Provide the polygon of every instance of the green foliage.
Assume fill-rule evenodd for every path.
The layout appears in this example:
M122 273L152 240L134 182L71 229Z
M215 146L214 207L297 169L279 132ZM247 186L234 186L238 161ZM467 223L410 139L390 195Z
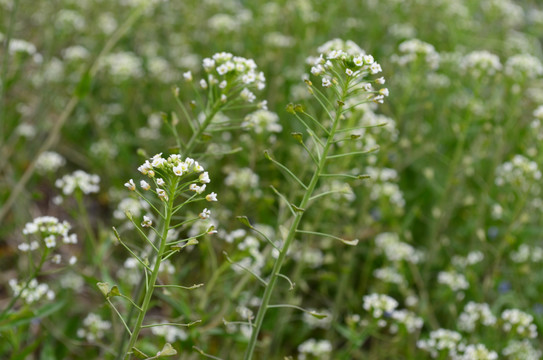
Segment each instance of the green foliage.
M542 357L543 293L542 195L543 85L542 47L543 9L537 2L504 0L238 1L167 1L153 0L93 1L36 1L0 0L0 307L0 359L121 359L126 358L245 359L473 359L478 358L535 359ZM199 175L176 175L172 166L161 169L151 166L148 191L135 169L160 152L196 159L209 173L209 183ZM386 86L376 73L353 79L361 60L353 56L359 46L380 62ZM445 338L454 343L457 353L431 345ZM351 55L337 60L329 52L341 48ZM38 230L36 219L55 226ZM210 214L200 201L213 202Z

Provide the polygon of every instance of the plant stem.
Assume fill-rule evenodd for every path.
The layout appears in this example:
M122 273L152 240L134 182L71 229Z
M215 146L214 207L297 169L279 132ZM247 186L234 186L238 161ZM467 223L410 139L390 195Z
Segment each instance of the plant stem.
M199 140L203 133L211 123L215 116L219 110L219 107L213 107L213 108L204 121L197 131L193 133L187 144L184 152L186 156L190 155L193 151L196 145L198 140Z
M274 265L270 279L264 293L261 304L258 311L251 336L244 358L246 360L251 360L256 346L257 341L264 318L269 307L269 303L277 280L279 277L280 271L286 257L289 248L293 241L304 212L298 212L295 217L279 255ZM345 89L342 95L341 101L336 112L332 126L317 167L314 173L302 199L298 207L305 210L319 180L326 163L328 153L333 143L334 138L342 113L345 94Z
M168 230L170 226L172 215L174 196L170 196L169 199L165 205L165 216L160 243L159 250L153 270L149 279L147 293L146 291L136 323L131 335L128 347L126 350L124 358L129 359L129 355L137 340L139 333L142 328L143 321L149 308L150 302L153 294L161 263L163 254L164 254L166 247ZM173 184L173 190L177 186L177 182ZM148 271L145 268L144 271Z

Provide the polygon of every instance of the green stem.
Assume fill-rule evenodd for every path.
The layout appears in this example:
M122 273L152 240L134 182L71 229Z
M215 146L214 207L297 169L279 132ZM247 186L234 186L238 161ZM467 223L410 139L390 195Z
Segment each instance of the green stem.
M269 303L282 266L285 260L289 248L293 241L304 212L297 212L278 258L275 262L270 279L264 293L256 318L253 330L251 336L244 358L246 360L252 360L257 341L264 318L269 307ZM305 209L316 187L326 163L328 153L333 143L335 134L342 114L345 92L344 92L336 112L333 124L325 145L318 165L315 171L300 203L299 208Z
M211 123L218 111L219 111L220 107L214 107L211 111L206 117L206 118L202 124L195 133L194 132L186 146L184 152L186 156L190 155L193 151L198 141L201 137L203 133Z
M163 255L166 249L167 236L171 221L174 198L174 196L170 196L168 201L165 205L165 218L163 226L162 235L160 239L160 243L159 250L154 267L148 282L148 288L145 295L136 323L131 335L128 347L125 353L125 359L130 359L129 354L131 353L131 349L135 346L139 333L142 328L143 321L148 310L153 293L156 286L156 283ZM177 184L174 184L173 186L174 190Z

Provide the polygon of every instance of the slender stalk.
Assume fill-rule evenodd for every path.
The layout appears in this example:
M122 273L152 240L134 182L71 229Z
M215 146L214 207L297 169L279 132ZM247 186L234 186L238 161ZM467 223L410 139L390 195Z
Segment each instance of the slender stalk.
M156 286L156 283L163 255L166 249L167 236L171 221L174 198L174 196L171 196L165 205L165 217L160 243L159 250L153 270L147 284L148 284L148 288L145 294L137 320L131 335L129 343L125 353L125 360L130 358L131 349L135 346L139 333L142 328L143 321L148 310L153 293ZM174 184L174 190L177 184Z
M269 307L269 303L282 266L285 260L288 250L294 239L299 225L303 216L304 212L298 212L295 216L294 220L290 228L284 244L278 258L275 262L269 282L265 290L255 321L253 330L251 336L244 358L246 360L252 359L262 324L267 311ZM329 132L329 135L323 149L320 160L302 199L298 207L305 209L314 191L324 169L330 149L333 144L335 135L343 112L343 105L345 98L345 89L343 93L333 121L332 128Z
M187 144L184 152L185 156L190 155L193 151L196 145L198 140L199 140L203 133L211 123L215 116L219 110L219 107L213 107L213 108L204 121L197 131L193 133Z

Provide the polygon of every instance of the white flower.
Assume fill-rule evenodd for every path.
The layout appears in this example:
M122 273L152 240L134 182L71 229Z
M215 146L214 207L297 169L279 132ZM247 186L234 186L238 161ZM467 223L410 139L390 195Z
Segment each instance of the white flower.
M210 216L211 211L206 208L199 214L199 217L202 219L208 219Z
M129 181L124 184L124 186L128 188L129 190L134 191L135 191L136 187L134 182L133 179L130 179Z
M382 71L381 65L375 62L371 64L370 69L372 74L376 74Z
M379 92L380 94L385 96L388 97L389 95L389 90L387 88L383 88L379 90Z
M385 84L385 78L383 77L379 77L381 78L378 78L375 80L376 84L381 84L379 85Z
M356 66L362 66L364 63L362 56L358 56L353 58L353 61Z
M203 172L205 173L200 174L199 179L200 182L204 184L210 183L210 180L208 172Z
M54 248L56 246L56 242L55 237L54 235L48 235L44 240L45 244L47 248Z
M241 98L250 103L255 102L253 101L257 98L256 97L251 91L246 88L244 88L241 92L240 94Z
M217 194L214 192L211 193L206 196L206 200L210 202L217 201L218 201L217 198Z
M374 63L374 59L372 55L366 55L363 57L365 65L370 65Z
M51 260L54 264L59 264L61 261L61 255L59 254L55 254Z
M152 225L152 221L150 217L144 215L143 218L143 222L141 224L142 227L151 227Z
M345 71L345 72L348 76L352 76L354 72L350 69L348 67Z
M164 186L165 184L165 183L164 179L160 178L156 178L158 179L156 181L158 186Z
M207 89L208 86L206 81L203 79L200 80L200 85L202 89Z
M332 84L329 78L323 78L322 81L322 86L328 88L326 87L330 87Z
M157 194L161 200L167 201L168 199L168 197L166 193L163 189L157 188L156 190Z
M205 184L201 186L199 186L193 183L189 186L189 190L193 191L199 194L200 194L205 190L206 186Z
M183 76L186 81L190 81L189 82L193 80L192 74L191 71L188 71L183 73Z
M183 174L183 170L181 164L177 165L179 166L174 166L172 169L173 173L177 176L182 176Z
M150 188L150 183L149 185L146 181L142 180L140 182L140 187L144 190L149 190Z

